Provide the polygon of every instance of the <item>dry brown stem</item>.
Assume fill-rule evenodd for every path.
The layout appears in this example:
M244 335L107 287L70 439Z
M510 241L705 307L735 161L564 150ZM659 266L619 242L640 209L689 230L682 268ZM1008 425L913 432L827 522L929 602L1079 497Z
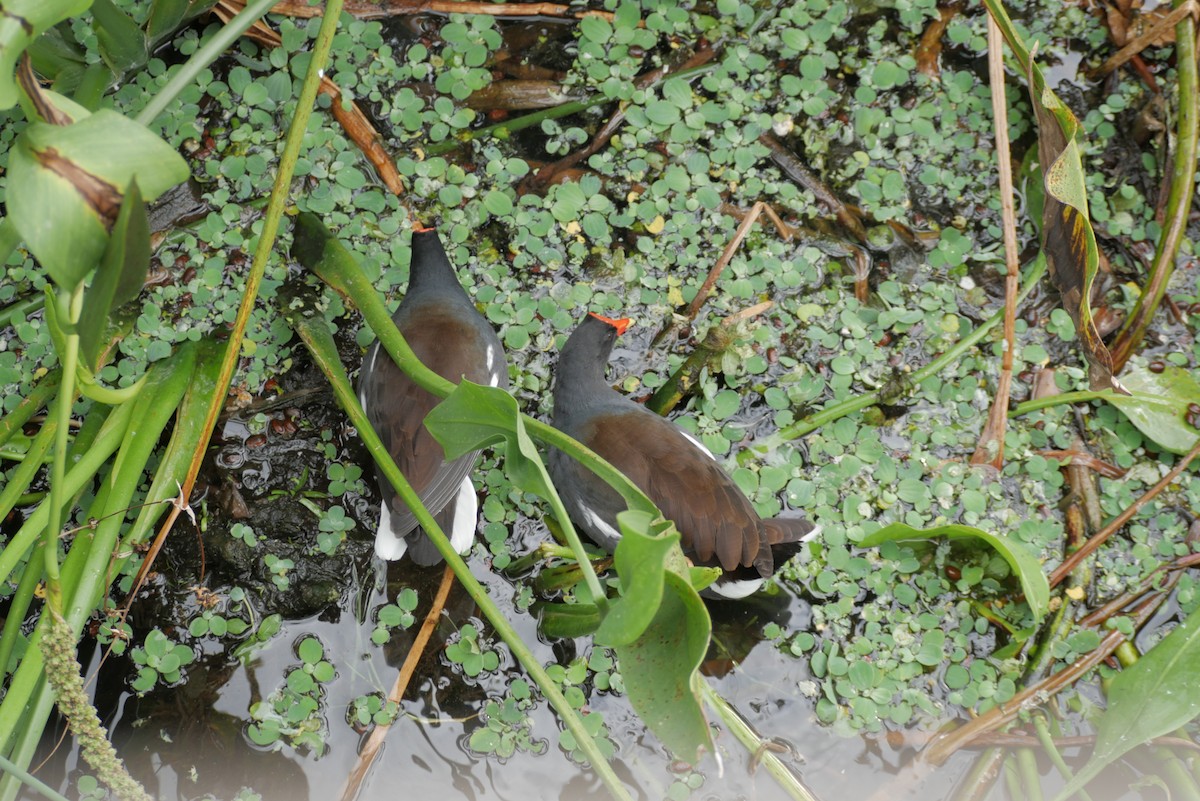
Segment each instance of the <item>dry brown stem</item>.
M1000 195L1006 268L1004 332L1004 349L999 380L986 425L981 433L980 440L970 462L974 465L989 464L998 471L1003 467L1004 443L1012 378L1016 311L1019 282L1019 255L1016 231L1010 142L1008 134L1007 102L1004 85L1003 40L998 26L989 13L988 20L988 59L998 166Z
M1069 556L1049 577L1050 586L1054 587L1073 571L1078 565L1137 514L1143 506L1167 488L1190 464L1200 453L1200 440L1194 447L1158 482L1141 496L1105 527L1094 535L1077 551Z

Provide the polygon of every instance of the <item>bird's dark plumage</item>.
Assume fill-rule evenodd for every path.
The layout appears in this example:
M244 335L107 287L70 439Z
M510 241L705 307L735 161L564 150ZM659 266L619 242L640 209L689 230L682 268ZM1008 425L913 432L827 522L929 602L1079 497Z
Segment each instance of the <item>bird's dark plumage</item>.
M467 454L446 463L443 449L424 426L424 418L440 400L408 378L376 343L367 351L359 381L359 398L374 429L420 498L461 553L470 547L474 537L477 502L469 474L477 453ZM453 383L465 378L483 385L508 387L506 357L496 333L480 315L459 282L434 228L413 233L409 285L393 320L421 363ZM416 564L435 565L442 557L418 526L415 518L381 474L377 471L383 502L375 552L383 559L399 559L407 552Z
M814 524L803 518L760 519L751 503L698 440L665 419L624 397L605 382L605 371L615 339L628 323L589 315L579 324L561 351L555 377L553 425L591 448L631 479L677 525L684 553L698 565L719 566L726 574L713 588L713 594L739 598L753 591L775 571L775 546L785 546L817 532ZM627 507L618 493L563 452L554 449L548 458L551 474L573 520L598 544L611 551L620 537L615 516Z

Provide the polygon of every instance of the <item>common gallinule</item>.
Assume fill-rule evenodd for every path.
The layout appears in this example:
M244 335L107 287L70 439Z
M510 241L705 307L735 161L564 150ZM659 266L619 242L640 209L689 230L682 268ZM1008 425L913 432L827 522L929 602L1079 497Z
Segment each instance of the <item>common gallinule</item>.
M631 323L590 314L576 327L561 351L555 376L553 425L591 448L635 483L679 529L683 552L697 565L722 567L724 574L706 593L727 598L741 598L755 592L775 570L775 547L799 542L819 530L804 518L761 519L749 501L701 443L679 427L619 394L605 380L605 371L615 340ZM616 491L557 448L549 453L550 473L572 519L597 544L612 552L620 536L615 516L628 507Z
M474 487L469 476L477 451L447 462L442 448L423 425L425 417L440 400L408 378L376 343L366 353L358 383L359 398L369 420L395 462L458 551L463 554L474 541L478 505ZM479 314L454 272L435 228L413 230L409 286L393 320L420 362L446 379L457 383L465 377L476 383L496 387L508 387L507 365L502 345L494 330ZM416 565L434 565L442 558L380 471L376 472L384 504L375 542L376 555L385 560L398 560L407 552Z

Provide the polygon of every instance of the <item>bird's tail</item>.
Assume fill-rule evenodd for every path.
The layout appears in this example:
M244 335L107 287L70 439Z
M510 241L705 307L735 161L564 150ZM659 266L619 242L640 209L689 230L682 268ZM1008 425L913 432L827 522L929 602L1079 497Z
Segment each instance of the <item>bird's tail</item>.
M768 545L773 546L810 541L819 535L821 529L809 520L802 518L775 518L762 521L762 530L765 535Z
M812 540L820 534L821 528L805 518L775 518L761 521L762 545L754 564L760 575L765 578L773 575L776 566L784 563L798 552L802 543Z

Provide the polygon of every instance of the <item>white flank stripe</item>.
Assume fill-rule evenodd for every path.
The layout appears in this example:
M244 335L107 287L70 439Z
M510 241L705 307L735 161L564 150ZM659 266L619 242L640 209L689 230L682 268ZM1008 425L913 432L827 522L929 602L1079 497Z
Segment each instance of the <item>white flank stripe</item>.
M378 356L379 348L375 346L370 354L370 361L364 363L360 371L359 383L360 387L358 397L360 404L364 409L366 408L365 387L365 383L362 376L369 374L374 368L375 362Z
M464 478L459 490L454 499L455 506L453 526L450 536L452 546L457 553L464 555L469 552L474 543L478 519L478 501L474 487L469 476Z
M800 539L801 542L807 542L815 540L823 531L823 527L818 525Z
M620 531L601 518L599 514L593 510L581 504L580 507L584 520L589 526L597 531L603 536L614 540L618 540L622 537Z
M682 428L677 428L688 440L705 454L709 458L716 461L716 458L713 454L700 440L690 433Z
M375 553L381 560L394 561L401 559L407 551L408 544L406 540L396 535L391 526L391 512L385 505L381 510L379 527L376 533L375 542Z

